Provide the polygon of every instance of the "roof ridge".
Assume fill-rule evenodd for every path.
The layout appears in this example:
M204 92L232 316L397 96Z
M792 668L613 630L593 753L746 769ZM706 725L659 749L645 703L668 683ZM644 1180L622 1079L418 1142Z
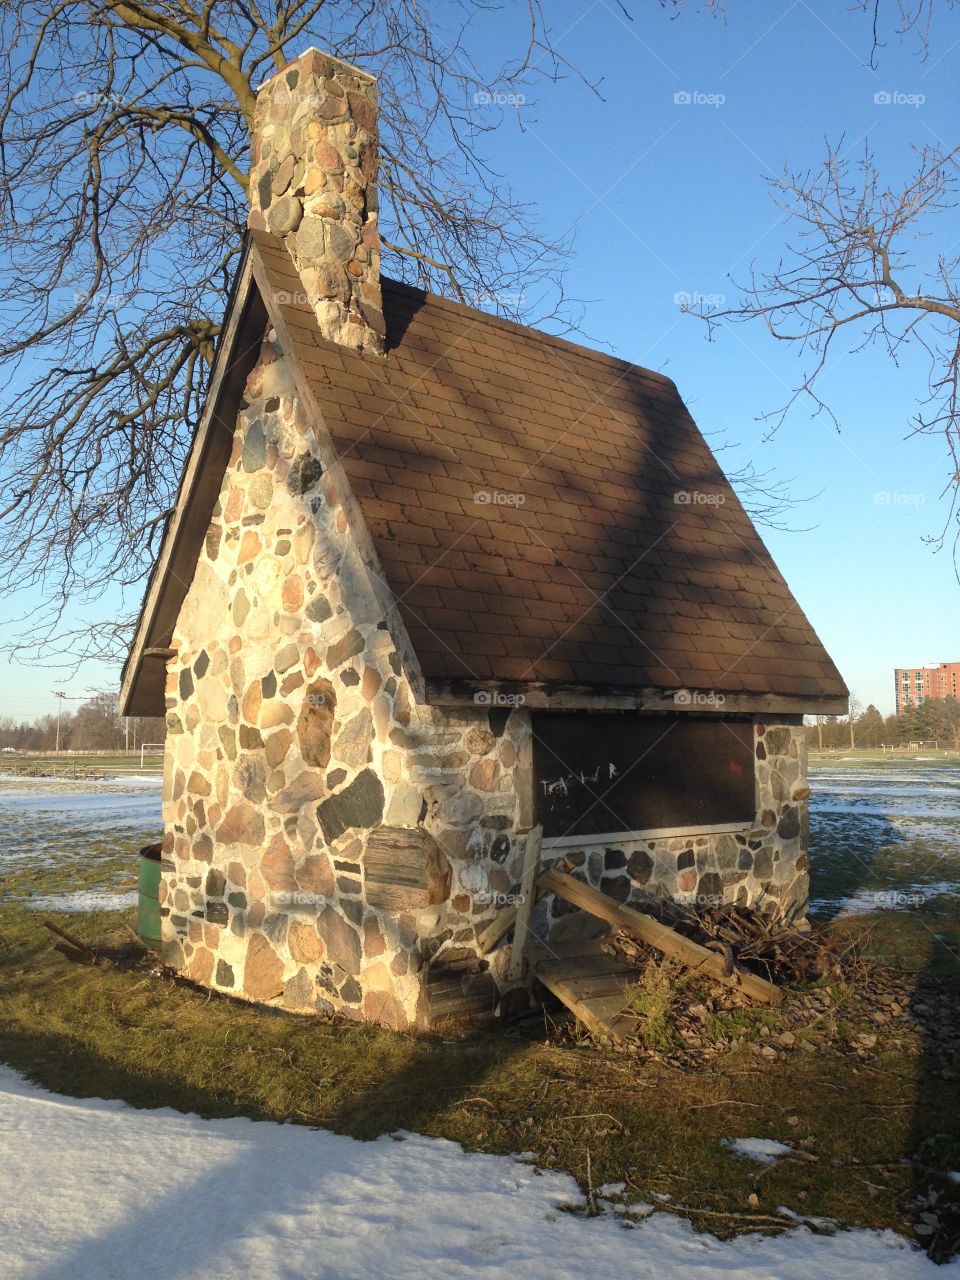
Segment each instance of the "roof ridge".
M522 324L441 295L433 293L414 285L381 275L381 286L420 295L427 305L435 306L468 316L479 317L495 327L570 351L580 357L592 358L606 365L611 365L627 371L633 371L664 384L679 394L675 381L664 373L557 335L550 334L532 325Z

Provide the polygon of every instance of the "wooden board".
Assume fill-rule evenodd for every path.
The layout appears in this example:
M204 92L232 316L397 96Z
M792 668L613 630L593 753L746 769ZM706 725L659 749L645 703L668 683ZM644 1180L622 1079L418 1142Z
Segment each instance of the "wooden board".
M404 828L384 825L370 831L362 858L367 904L373 907L396 912L413 911L444 902L450 895L452 872L449 862L430 835L422 827Z
M548 838L627 831L754 822L756 810L753 726L749 721L696 714L666 716L576 712L533 713L534 754L534 814Z
M606 955L601 949L604 939L582 940L554 947L538 946L529 950L528 954L531 970L538 980L581 1020L596 1035L616 1038L633 1029L633 1020L623 1015L626 998L625 990L637 981L637 971L615 956Z
M621 904L569 875L550 869L541 875L538 886L542 892L551 892L638 938L689 967L705 972L714 980L738 989L751 998L764 1003L777 1004L783 1000L783 993L775 984L737 967L730 975L726 971L723 957L656 920Z
M530 932L530 921L536 899L536 888L542 848L543 828L537 824L528 834L525 849L519 901L517 907L514 938L508 970L508 979L512 982L518 981L523 973Z

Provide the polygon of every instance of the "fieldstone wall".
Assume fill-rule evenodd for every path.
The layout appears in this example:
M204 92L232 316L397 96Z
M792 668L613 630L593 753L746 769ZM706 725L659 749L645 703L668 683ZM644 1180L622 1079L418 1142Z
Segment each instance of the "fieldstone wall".
M375 80L363 72L311 49L266 82L258 92L251 148L248 226L267 231L284 242L301 277L307 302L313 307L323 337L357 349L382 352L385 333L380 283L380 243L377 220L377 96Z
M338 497L323 469L312 428L301 415L287 363L271 331L248 381L233 450L199 562L174 633L175 656L168 664L164 818L166 831L161 896L164 959L203 985L298 1010L332 1010L397 1026L423 1024L448 1007L493 1009L496 984L472 943L520 878L520 793L530 794L529 718L482 706L451 712L416 704ZM391 841L422 855L422 883L393 884L382 852Z
M398 1027L429 1024L448 1013L492 1012L506 974L509 942L487 957L478 955L477 937L519 891L524 836L534 818L530 715L522 708L484 704L454 710L418 705L335 487L323 469L313 427L301 413L288 363L270 331L248 381L233 450L197 567L176 627L167 680L167 738L163 795L165 835L160 895L164 959L199 983L239 996L303 1012L332 1010ZM578 874L624 902L657 888L680 897L717 895L793 913L806 901L806 861L802 841L806 791L800 726L756 725L759 809L756 828L744 834L583 844L572 852ZM563 904L546 899L537 907L536 932L559 938L582 927Z

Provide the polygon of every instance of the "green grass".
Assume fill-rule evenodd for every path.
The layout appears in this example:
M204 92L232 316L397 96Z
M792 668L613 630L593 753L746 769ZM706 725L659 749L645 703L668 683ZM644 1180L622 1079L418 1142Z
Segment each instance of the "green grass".
M442 1033L400 1035L371 1026L288 1016L217 997L151 973L149 964L129 960L103 968L69 963L55 951L35 912L0 909L0 1057L49 1089L72 1095L115 1097L140 1107L169 1106L207 1116L237 1115L318 1125L365 1139L401 1128L453 1139L471 1149L499 1152L533 1151L541 1165L569 1170L585 1185L588 1152L594 1184L624 1180L637 1200L668 1193L676 1204L740 1215L724 1224L729 1230L784 1203L802 1213L909 1233L917 1190L934 1187L955 1200L957 1189L944 1175L960 1165L960 1108L942 1060L921 1052L883 1051L866 1063L853 1054L800 1052L768 1065L747 1044L692 1072L624 1056L552 1025L447 1027ZM721 1146L722 1137L766 1136L795 1145L803 1138L809 1158L786 1159L767 1169L736 1158ZM52 918L91 941L116 928L119 916ZM744 1010L728 1017L748 1034L769 1023L770 1011ZM715 1229L726 1220L710 1217L701 1224Z
M505 1153L531 1150L542 1166L568 1170L586 1187L588 1155L593 1185L624 1180L636 1202L669 1194L669 1204L736 1216L692 1218L697 1225L728 1233L785 1204L804 1215L913 1234L918 1195L939 1194L949 1223L960 1222L960 1189L946 1175L960 1166L960 1046L938 1032L960 1017L960 917L955 900L942 896L919 909L832 920L827 928L840 946L858 946L870 961L910 972L925 1025L921 1035L898 1043L866 1020L854 983L830 982L830 1014L796 1036L798 1046L773 1062L760 1056L757 1041L778 1033L778 1011L751 1007L712 1013L704 1033L726 1048L698 1069L681 1069L667 1060L631 1057L594 1042L554 1007L525 1025L449 1026L434 1034L397 1034L371 1026L288 1016L212 995L153 972L153 960L130 953L132 913L85 916L51 915L51 920L93 942L115 931L115 963L102 967L72 964L56 952L37 912L0 904L0 1057L48 1089L71 1095L118 1098L138 1107L168 1106L210 1117L238 1115L316 1125L365 1139L402 1128L456 1140L469 1149ZM89 835L63 818L56 847L67 856L8 870L0 880L0 900L28 887L46 892L133 884L135 851L151 834L114 833L89 846ZM632 1003L652 1047L671 1048L670 1010L699 998L688 973L662 965L634 989ZM737 1158L722 1146L723 1137L763 1136L791 1144L799 1154L766 1167ZM835 875L847 858L842 847L813 852L814 876ZM864 1056L850 1047L856 1035L879 1030L877 1048ZM848 833L860 856L873 838L862 826ZM894 878L904 870L892 859L885 872ZM825 1046L821 1030L837 1024ZM863 856L851 874L863 876Z

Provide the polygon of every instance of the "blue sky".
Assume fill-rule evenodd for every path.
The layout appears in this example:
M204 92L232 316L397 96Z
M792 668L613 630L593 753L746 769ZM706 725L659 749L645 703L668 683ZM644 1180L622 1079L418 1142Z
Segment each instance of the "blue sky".
M672 376L704 432L737 444L720 457L729 470L746 460L790 479L797 495L818 494L791 517L805 532L761 531L790 585L859 699L892 712L894 666L960 660L960 593L948 549L935 555L922 538L938 533L947 511L940 494L949 470L943 442L930 438L905 439L927 372L920 354L908 354L898 369L880 351L836 355L821 388L844 430L798 406L771 441L759 416L784 402L802 367L794 346L775 342L759 324L724 328L711 344L700 321L680 313L678 293L724 294L732 302L751 265L775 266L789 235L764 178L819 166L829 141L856 157L868 140L886 181L895 188L914 172L913 145L960 141L955 75L960 15L941 14L930 59L921 62L913 38L901 45L891 31L872 71L868 21L832 0L736 0L724 24L692 8L673 19L651 0L625 0L632 22L615 0L548 4L557 47L592 80L602 79L600 99L572 77L543 90L518 121L508 117L495 137L491 155L519 197L536 200L547 233L576 232L567 281L568 294L588 300L583 325L589 341ZM48 711L53 687L76 694L116 682L117 671L91 665L68 680L49 669L0 664L0 709L19 716ZM519 4L476 28L478 60L489 64L518 31ZM923 254L958 252L960 220L952 209L930 221ZM877 104L874 95L881 92L924 98L918 105ZM678 92L700 100L675 102Z

